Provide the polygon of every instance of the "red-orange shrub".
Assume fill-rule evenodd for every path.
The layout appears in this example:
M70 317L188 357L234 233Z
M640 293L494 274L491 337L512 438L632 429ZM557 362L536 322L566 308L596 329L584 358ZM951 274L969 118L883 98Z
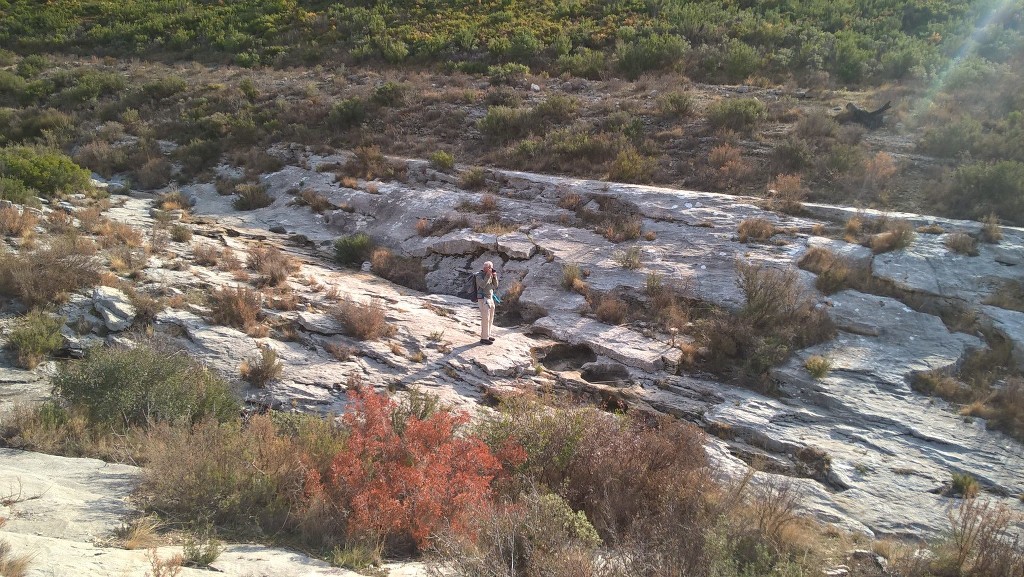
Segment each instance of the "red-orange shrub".
M441 410L424 417L401 409L395 402L365 387L348 393L353 406L343 418L349 433L345 449L335 456L327 475L329 481L323 489L349 514L347 531L349 539L372 542L393 551L409 548L424 549L430 542L431 536L443 528L456 532L469 530L471 512L489 501L491 482L502 468L483 440L458 434L461 427L469 421L467 414Z

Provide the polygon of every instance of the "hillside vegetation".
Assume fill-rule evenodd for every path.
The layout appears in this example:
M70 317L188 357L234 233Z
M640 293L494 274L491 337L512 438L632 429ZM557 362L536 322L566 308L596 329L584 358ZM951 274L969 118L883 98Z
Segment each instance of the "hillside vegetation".
M786 197L981 218L993 213L1009 223L1024 224L1024 151L1022 147L1021 2L872 1L723 3L670 1L574 2L274 2L218 3L183 1L45 3L4 2L0 23L0 145L58 149L105 176L132 171L132 185L146 189L205 176L225 152L232 163L257 171L275 167L262 152L270 143L285 141L345 148L374 144L386 153L424 157L443 152L458 162L757 195L773 190ZM880 132L836 124L833 115L850 101L871 108L891 99L895 104ZM17 199L45 187L4 163L0 196ZM748 84L739 96L715 83ZM4 157L27 157L21 148L3 151ZM71 178L70 169L57 163L56 172ZM173 153L157 140L180 144Z

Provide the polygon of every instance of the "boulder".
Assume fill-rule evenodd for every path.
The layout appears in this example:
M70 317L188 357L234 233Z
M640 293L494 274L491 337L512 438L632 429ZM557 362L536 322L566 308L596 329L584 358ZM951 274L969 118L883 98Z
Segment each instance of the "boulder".
M115 332L127 329L134 321L137 312L129 299L123 292L113 287L98 286L93 289L93 305L108 329Z

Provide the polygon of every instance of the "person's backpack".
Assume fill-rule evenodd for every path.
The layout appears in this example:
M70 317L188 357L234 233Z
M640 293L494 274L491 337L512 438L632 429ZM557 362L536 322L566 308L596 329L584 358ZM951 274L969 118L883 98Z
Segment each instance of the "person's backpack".
M478 301L478 293L476 283L476 274L472 274L464 281L462 289L457 296L466 299L476 302Z

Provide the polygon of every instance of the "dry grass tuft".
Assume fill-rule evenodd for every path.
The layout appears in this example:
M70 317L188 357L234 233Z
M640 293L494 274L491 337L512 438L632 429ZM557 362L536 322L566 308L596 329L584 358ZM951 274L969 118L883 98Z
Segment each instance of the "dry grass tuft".
M302 189L299 193L295 203L306 206L309 206L312 211L319 214L331 209L335 208L331 202L324 196L311 189Z
M353 301L345 300L338 303L329 313L344 326L349 335L360 340L374 340L393 335L397 330L387 322L385 305L380 299L373 299L367 304L360 304Z
M25 237L32 233L38 223L38 217L27 209L16 206L0 207L0 235L6 236Z
M1004 280L989 297L982 301L986 304L1009 310L1024 312L1024 281Z
M161 195L156 201L157 208L166 211L177 210L188 211L192 208L189 199L179 190L173 190Z
M130 550L147 549L161 544L162 539L159 533L164 524L155 516L147 515L132 519L115 532L125 549Z
M276 352L270 345L260 345L260 356L253 359L247 359L243 361L240 367L240 374L243 379L256 387L263 388L281 376L284 367L282 363L278 361Z
M32 555L14 556L8 542L0 540L0 576L7 577L27 577L28 573L33 557ZM5 523L5 519L0 516L0 528Z
M144 242L144 234L139 230L126 223L117 222L109 220L102 224L97 232L100 237L100 245L104 248L109 248L117 246L125 246L133 248L139 248L143 246Z
M595 316L602 322L607 324L616 325L622 324L625 320L628 312L628 305L623 301L613 295L607 294L601 297L595 309Z
M18 298L27 306L31 308L64 302L70 293L97 284L99 280L99 268L93 243L74 236L66 236L53 239L47 248L17 254L5 253L0 254L0 294Z
M832 364L830 360L819 355L814 355L805 360L804 366L814 379L823 379L831 368Z
M980 235L983 242L991 244L997 244L1002 240L1003 236L998 217L993 213L982 220L983 226L982 226Z
M212 321L216 324L233 327L248 332L256 328L261 314L262 296L260 292L244 286L238 286L233 288L224 288L213 291L210 295L210 302L212 314Z
M803 209L803 203L808 193L807 189L803 186L801 176L797 174L780 174L768 184L771 209L790 214L799 214Z
M749 241L765 241L771 238L776 232L774 225L768 220L761 218L744 219L738 226L737 230L739 242L747 243Z
M899 249L905 248L911 244L916 236L913 227L910 222L898 219L896 220L889 220L882 224L885 230L871 237L869 245L873 253L879 254Z
M378 248L373 251L370 259L373 272L383 278L400 285L417 290L426 290L426 271L419 259L412 257L404 257L396 255L386 248Z
M948 235L944 240L945 246L955 253L968 256L976 256L979 254L978 247L978 242L976 238L966 233L959 232Z
M300 267L298 262L284 254L280 249L272 246L258 246L250 247L246 263L249 269L263 275L263 284L274 286L284 283L292 273L298 271Z
M871 273L864 267L855 265L847 259L840 257L827 249L819 247L812 247L801 258L798 262L798 266L817 275L815 287L825 294L831 294L847 288L864 286Z

